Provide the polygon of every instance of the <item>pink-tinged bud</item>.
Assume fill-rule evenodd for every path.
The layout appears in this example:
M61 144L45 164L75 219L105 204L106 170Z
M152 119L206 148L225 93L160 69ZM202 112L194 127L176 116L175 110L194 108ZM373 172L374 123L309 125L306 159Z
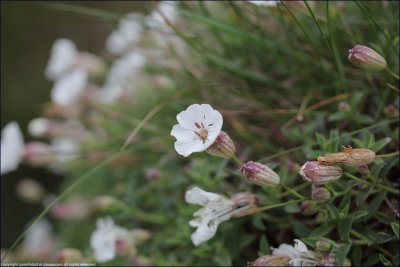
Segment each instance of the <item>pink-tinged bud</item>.
M78 197L65 202L61 202L56 204L51 210L51 214L56 218L62 220L80 220L84 219L88 217L91 211L91 208L88 201L85 199Z
M317 203L315 201L311 201L307 200L308 201L303 201L300 205L301 213L305 215L311 215L316 213L317 212L316 205L317 207Z
M16 188L17 194L18 196L28 202L34 203L38 203L39 202L43 199L45 191L41 184L33 180L28 178L24 178L18 183Z
M25 164L36 167L43 167L48 165L54 161L55 157L55 156L51 148L47 143L41 142L31 142L27 144L26 144L23 155L23 159L22 159Z
M398 109L393 105L391 104L389 105L387 105L384 110L385 115L389 117L398 117L399 115Z
M291 260L289 256L285 255L265 255L267 256L263 256L252 262L250 262L249 261L248 266L290 266L289 262Z
M316 243L316 249L320 252L326 253L331 251L333 242L330 240L326 238L320 238Z
M350 49L349 51L348 60L354 65L361 68L371 70L379 71L385 69L387 65L386 60L380 55L377 52L370 48L362 45L357 45Z
M229 159L235 156L236 152L236 148L232 140L226 132L221 131L214 143L205 151L211 155Z
M252 183L262 186L271 186L273 187L279 184L280 180L279 176L275 172L265 165L257 162L249 161L249 162L245 163L240 170L241 170L242 174Z
M107 69L107 65L103 59L93 54L85 52L81 52L78 56L76 62L76 66L83 69L87 70L89 74L93 79L97 79L103 77Z
M82 254L79 250L71 248L65 248L58 252L56 256L57 258L57 262L62 263L76 263L80 262L82 258Z
M234 217L239 217L247 215L251 210L256 208L259 203L259 199L258 198L255 194L248 192L242 192L244 193L239 193L232 196L231 198L232 206L235 210L233 214Z
M307 161L301 168L299 173L303 178L303 179L312 183L316 185L320 185L328 183L339 179L342 175L342 170L340 167L334 166L322 165L315 161Z
M147 170L146 175L147 180L151 182L155 182L159 181L160 177L160 172L159 170L155 168L152 168Z
M136 247L134 246L132 242L125 237L124 237L117 239L115 242L115 247L116 251L119 256L125 256L130 257L136 255L137 251Z
M94 198L92 202L93 207L95 210L104 211L110 211L115 208L115 203L116 201L114 197L106 195L102 195Z
M351 106L347 103L349 102L343 101L341 101L338 105L338 107L339 111L346 112L350 111L351 110Z
M328 202L331 198L331 194L329 190L323 187L313 187L311 195L312 199L318 202L325 203L323 202Z

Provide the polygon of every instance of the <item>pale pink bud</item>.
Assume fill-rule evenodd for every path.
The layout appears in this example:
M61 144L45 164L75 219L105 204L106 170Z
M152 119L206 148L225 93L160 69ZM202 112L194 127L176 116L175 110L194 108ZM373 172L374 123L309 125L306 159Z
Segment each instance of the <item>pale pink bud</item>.
M82 254L79 250L72 248L65 248L58 252L56 256L57 258L57 262L62 263L79 263L82 258Z
M232 140L229 136L228 134L223 131L221 131L214 143L205 151L211 155L229 159L235 156L236 152L236 148Z
M280 180L279 176L275 172L265 165L257 162L250 161L243 165L241 169L240 169L243 175L252 183L262 186L271 186L273 187L279 184Z
M27 178L23 178L17 185L16 190L19 197L29 202L34 203L40 202L43 199L45 191L42 185L37 182L34 180Z
M55 156L51 148L47 143L41 142L31 142L27 144L26 145L24 151L22 160L26 164L32 166L39 167L43 167L48 165L54 161Z
M327 165L322 165L320 164L316 161L307 161L301 168L299 173L303 178L303 179L312 183L316 185L320 185L328 183L339 179L342 175L342 170L340 167Z
M313 187L311 195L312 199L318 202L325 203L323 202L328 202L331 198L331 194L329 190L323 187Z
M389 117L398 117L399 115L398 109L393 105L391 104L389 105L387 105L384 110L385 115Z
M341 101L338 105L338 109L343 112L347 112L351 110L351 107L348 102L344 101Z
M110 211L115 205L115 201L116 201L114 197L106 195L102 195L94 198L92 202L94 210L95 209L101 211Z
M232 206L235 210L233 214L234 217L239 217L247 215L249 211L256 208L259 203L259 199L258 198L255 194L248 192L242 192L244 193L239 193L232 196L231 198Z
M350 49L349 51L348 60L354 65L361 68L371 70L379 71L385 69L387 65L386 60L380 55L377 52L370 48L362 45L357 45Z
M267 256L263 256L252 262L250 262L249 261L248 266L290 266L289 262L291 260L289 256L285 255L265 255Z
M146 177L148 181L153 182L157 182L160 178L160 172L159 170L155 168L150 168L152 169L148 169L146 173Z

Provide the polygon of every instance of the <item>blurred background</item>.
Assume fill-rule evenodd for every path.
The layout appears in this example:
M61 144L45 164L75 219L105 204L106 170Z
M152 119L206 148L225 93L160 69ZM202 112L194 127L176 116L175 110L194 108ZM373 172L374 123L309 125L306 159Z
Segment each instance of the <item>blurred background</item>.
M31 119L39 116L44 104L50 100L50 91L53 84L45 78L44 71L50 54L50 50L55 40L59 38L69 38L75 42L79 50L102 55L104 50L104 40L112 30L114 26L111 22L91 16L83 15L54 8L54 2L1 2L1 108L1 127L12 121L17 121L23 132L25 141L31 141L32 137L27 134L26 126ZM15 187L22 178L30 178L39 182L47 192L55 192L63 178L45 169L32 168L22 164L18 170L2 176L1 183L1 247L9 247L22 231L28 222L43 209L41 204L32 205L18 198ZM137 10L146 11L149 7L149 3L134 1L90 2L81 1L65 2L80 7L89 7L124 14Z

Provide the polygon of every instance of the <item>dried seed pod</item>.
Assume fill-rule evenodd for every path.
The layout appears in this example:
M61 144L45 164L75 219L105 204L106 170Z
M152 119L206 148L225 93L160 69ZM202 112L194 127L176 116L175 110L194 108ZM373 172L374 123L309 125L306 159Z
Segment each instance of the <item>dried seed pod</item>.
M350 146L348 147L343 147L343 151L338 153L334 153L323 156L318 157L318 163L324 165L334 165L340 163L350 166L359 166L369 164L373 162L376 156L375 152L371 150L362 148L358 148L354 149Z
M249 261L248 266L289 266L290 258L289 256L285 255L265 255L267 256L263 256L252 262L250 262Z

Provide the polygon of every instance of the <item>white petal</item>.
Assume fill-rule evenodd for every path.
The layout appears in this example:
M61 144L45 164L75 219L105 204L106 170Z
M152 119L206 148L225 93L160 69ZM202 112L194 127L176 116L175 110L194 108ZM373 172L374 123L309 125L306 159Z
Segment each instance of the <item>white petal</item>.
M37 137L39 138L43 137L47 130L48 130L50 122L48 119L44 118L36 118L32 120L31 120L28 125L28 131L33 137Z
M287 244L282 244L277 248L272 248L273 252L272 254L275 255L284 255L288 256L292 259L296 258L298 254L297 250L291 245Z
M21 161L24 148L24 142L22 134L20 128L16 122L11 122L4 127L2 131L1 144L1 174L4 174L13 171L17 169L20 162Z
M72 139L68 138L60 138L62 137L55 139L51 142L51 149L55 152L57 161L60 163L65 163L74 159L78 156L79 145Z
M216 234L217 228L217 224L211 224L210 227L205 223L205 224L200 225L197 229L191 236L192 241L195 246L197 246L202 243L210 239Z
M278 3L278 1L269 0L269 1L252 0L250 0L246 1L255 5L262 6L276 6Z
M207 192L198 187L195 187L190 190L186 191L185 198L186 202L192 204L198 204L203 206L207 204L210 201L217 201L221 199L221 196L218 195L214 193Z
M51 80L55 80L59 78L67 72L72 68L75 62L78 52L75 45L71 40L67 39L58 39L54 44L52 48L50 59L47 66L45 73L47 78Z
M56 82L51 92L51 97L53 102L61 106L66 106L71 104L75 102L82 94L86 86L87 82L88 76L87 72L81 69L75 69L69 73L64 76Z
M298 239L293 240L295 241L295 245L294 246L298 251L303 252L308 252L307 246L300 240Z
M197 139L198 139L198 137L193 131L185 129L181 125L177 124L175 126L174 124L172 131L171 130L171 135L175 137L178 141L183 142L191 142Z
M203 114L201 106L198 104L191 104L186 110L181 112L177 115L177 119L180 125L189 130L197 131L198 129L195 124L196 123L200 123L203 119Z
M176 141L174 145L176 151L181 155L186 157L190 155L191 153L204 151L206 148L202 142L201 140L196 140L192 142L183 143L185 142Z

